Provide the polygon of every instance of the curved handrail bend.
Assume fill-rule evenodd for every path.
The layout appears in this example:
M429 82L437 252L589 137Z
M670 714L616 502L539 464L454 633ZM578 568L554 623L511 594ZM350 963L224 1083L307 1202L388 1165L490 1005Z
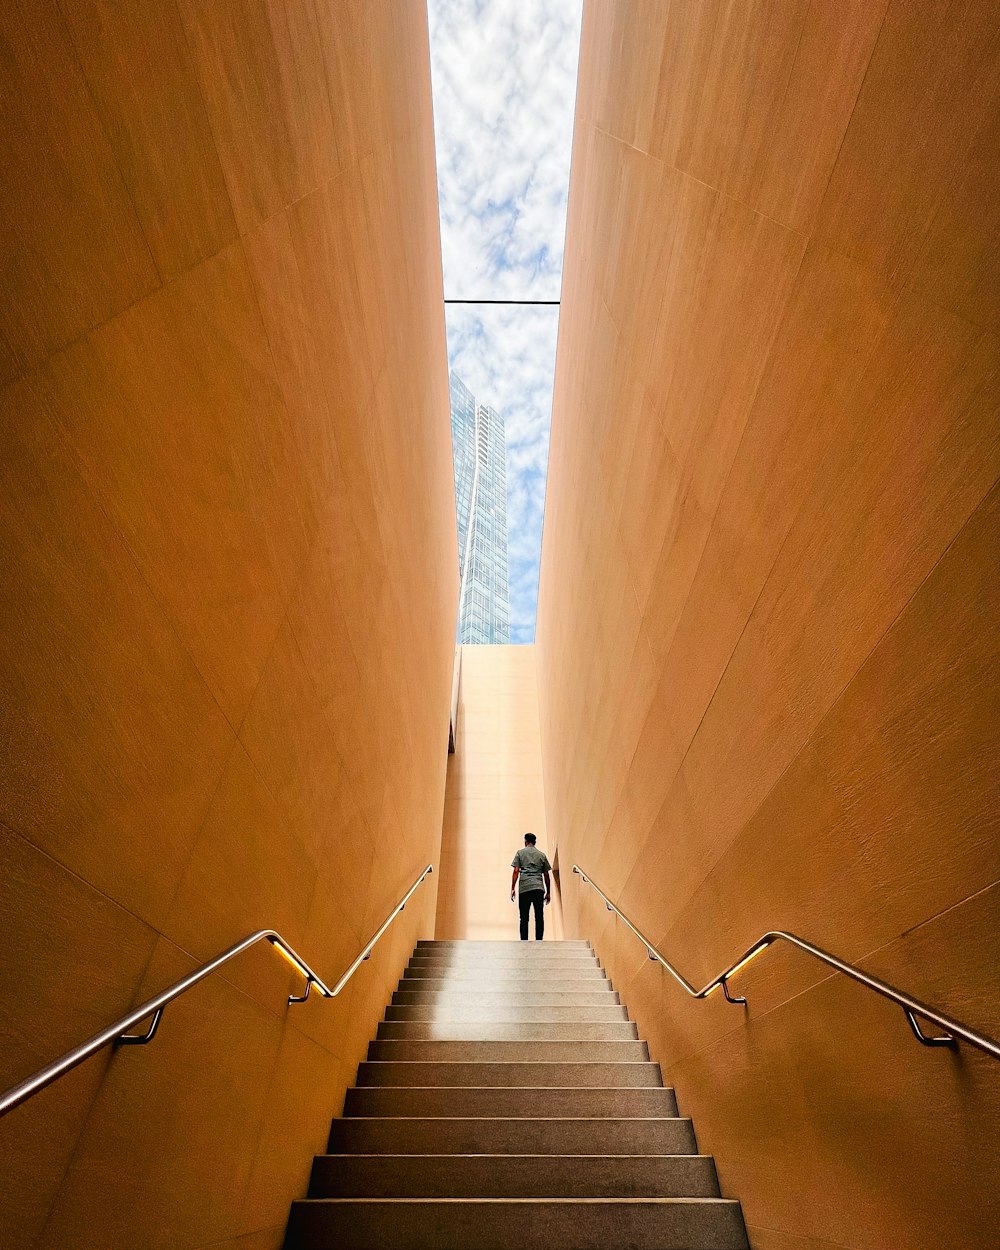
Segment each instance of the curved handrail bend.
M778 941L788 943L902 1008L916 1039L926 1046L943 1046L955 1048L960 1039L996 1059L1000 1059L1000 1043L960 1022L793 933L780 930L769 931L748 947L738 959L700 989L691 983L653 944L584 871L577 863L572 870L602 898L608 910L613 911L646 948L649 958L661 964L692 999L703 999L720 987L728 1003L746 1004L746 997L731 996L727 980ZM918 1016L945 1030L948 1036L927 1036L920 1028Z
M324 998L334 998L339 994L361 964L369 958L375 945L418 887L434 869L429 863L354 961L333 987L329 987L284 938L276 930L264 929L252 933L67 1053L5 1092L0 1099L0 1118L14 1109L105 1047L111 1045L140 1045L153 1041L165 1006L241 953L262 941L267 941L306 978L303 994L289 996L289 1004L306 1002L314 985ZM133 1034L129 1031L151 1015L153 1020L145 1034Z

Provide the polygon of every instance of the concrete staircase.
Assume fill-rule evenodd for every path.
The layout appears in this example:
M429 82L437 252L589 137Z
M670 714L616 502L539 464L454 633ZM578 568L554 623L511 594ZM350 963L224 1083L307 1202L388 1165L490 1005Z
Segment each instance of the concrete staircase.
M327 1154L315 1158L308 1198L292 1205L285 1250L602 1250L741 1250L748 1246L739 1202L721 1199L713 1159L698 1154L691 1120L679 1116L674 1097L588 945L583 942L419 942L346 1100L344 1117L333 1121Z

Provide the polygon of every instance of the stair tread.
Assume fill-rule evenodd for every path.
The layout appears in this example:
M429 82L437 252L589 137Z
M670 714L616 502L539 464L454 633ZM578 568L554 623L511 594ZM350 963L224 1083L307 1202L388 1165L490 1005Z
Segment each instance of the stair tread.
M354 1250L370 1250L390 1244L401 1250L448 1250L475 1245L478 1250L602 1250L612 1243L646 1250L746 1250L747 1240L739 1202L711 1197L656 1198L559 1197L429 1198L321 1198L301 1200L293 1204L289 1226L289 1243L305 1250L323 1250L347 1240Z
M501 1088L507 1089L513 1094L530 1094L537 1097L545 1094L578 1095L585 1092L593 1096L601 1094L619 1096L623 1093L621 1087L609 1086L591 1086L582 1091L581 1087L569 1085L525 1086L507 1085ZM407 1091L411 1093L440 1093L440 1086L412 1084L412 1085L391 1087L397 1091ZM480 1091L494 1093L498 1087L487 1085L470 1085L456 1088L474 1092ZM668 1086L655 1087L665 1096L674 1094L673 1088ZM351 1086L347 1092L371 1089L367 1086Z
M639 1116L679 1116L675 1092L667 1087L624 1088L620 1087L551 1087L363 1086L350 1088L345 1094L344 1115L374 1118L422 1117L427 1118L502 1116L513 1106L525 1106L536 1116L588 1119L609 1116L624 1118Z
M494 1011L484 1008L454 1006L444 1009L437 1006L418 1004L395 1003L387 1006L386 1011L422 1011L425 1015L385 1016L391 1020L434 1020L446 1024L450 1021L475 1020L495 1020L497 1024L560 1024L564 1021L569 1021L573 1024L603 1024L608 1020L626 1020L625 1009L618 1003L610 1003L605 1006L551 1006L547 1009L542 1006ZM571 1011L574 1015L549 1015L553 1011ZM602 1011L603 1015L596 1015L597 1011Z
M611 1159L631 1162L647 1160L712 1160L714 1156L698 1153L617 1154L613 1153L560 1155L548 1154L525 1154L509 1152L484 1153L473 1156L477 1160L534 1160L547 1167L555 1161L564 1160L575 1164L581 1161ZM400 1159L417 1160L424 1162L444 1159L449 1160L467 1160L470 1156L455 1153L369 1152L352 1152L348 1157L341 1153L329 1152L314 1157L341 1163L350 1160L361 1160L378 1161Z
M468 979L477 977L485 971L496 975L513 976L522 976L526 970L556 971L535 962L522 964L515 961L470 964L449 964L426 963L407 965L403 972L405 976L421 975L426 976L441 973L446 974L449 979ZM606 979L606 971L595 961L581 962L567 966L560 965L563 971L570 973L565 979Z
M501 1058L544 1061L547 1057L579 1062L600 1061L616 1062L631 1058L638 1061L648 1058L647 1044L641 1040L603 1041L490 1040L434 1040L376 1039L369 1043L368 1059L447 1059L474 1061L488 1061Z
M605 971L596 959L580 957L567 958L540 958L524 959L509 957L501 958L482 958L476 959L446 959L442 958L413 960L406 965L407 970L475 971L480 969L529 973L540 969L545 971L588 974L594 971Z
M332 1154L360 1152L481 1154L508 1153L528 1143L535 1154L557 1155L588 1154L607 1150L616 1154L697 1153L697 1148L691 1119L680 1116L645 1116L629 1118L520 1115L516 1116L396 1117L345 1117L332 1121L327 1151Z
M630 1060L620 1064L614 1061L595 1061L559 1060L555 1059L545 1060L500 1059L478 1060L401 1060L397 1059L377 1060L363 1060L363 1066L397 1066L416 1067L421 1064L429 1066L462 1066L469 1068L484 1066L536 1066L591 1067L595 1066L634 1067L657 1067L654 1061L647 1059Z
M447 966L429 965L409 966L403 970L402 979L429 979L459 982L476 981L485 975L494 980L513 979L524 982L526 970L516 965L491 964L485 965ZM572 975L560 976L560 983L580 981L604 983L607 979L607 972L596 964L585 966L577 966L564 970ZM555 973L555 970L545 968L540 971ZM529 970L537 973L539 969L537 965Z
M474 1197L376 1198L308 1198L295 1201L307 1203L387 1203L398 1204L409 1203L432 1204L535 1204L542 1203L575 1204L618 1204L627 1205L650 1204L707 1204L739 1206L738 1200L721 1197L707 1197L689 1196L665 1198L653 1197L634 1198L604 1197L585 1197Z
M402 990L408 987L429 988L451 987L452 992L473 993L472 987L486 991L492 988L502 990L508 987L531 985L542 987L548 982L540 977L531 982L515 973L490 971L458 975L441 976L436 971L423 975L407 971L399 980L396 987ZM603 972L596 971L572 977L559 977L558 982L563 988L562 992L593 992L610 991L612 983Z
M393 1021L382 1021L377 1028L376 1040L464 1042L577 1041L607 1042L639 1040L637 1026L630 1021L552 1021L548 1022L477 1020L463 1021Z
M551 1084L553 1077L558 1076L562 1086L571 1075L576 1088L592 1088L599 1077L601 1087L634 1088L662 1088L662 1077L658 1065L650 1060L604 1061L600 1063L557 1060L537 1061L492 1059L485 1065L483 1061L375 1059L365 1061L360 1065L358 1084L367 1086L370 1082L362 1078L372 1078L373 1083L385 1082L385 1087L394 1087L395 1081L391 1078L407 1078L399 1084L439 1084L427 1079L435 1076L462 1078L461 1086L445 1080L440 1087L479 1087L501 1088L510 1084L514 1076L519 1087L525 1087L525 1079L535 1075L546 1078L545 1085ZM487 1078L498 1080L497 1084L491 1086Z
M444 1008L476 1006L482 1010L504 1007L515 1010L557 1007L561 1010L587 1008L603 1009L623 1006L616 992L589 994L527 994L514 996L501 993L481 993L476 996L475 1004L471 1004L464 996L429 993L425 991L394 991L389 1007L416 1007L435 1010Z

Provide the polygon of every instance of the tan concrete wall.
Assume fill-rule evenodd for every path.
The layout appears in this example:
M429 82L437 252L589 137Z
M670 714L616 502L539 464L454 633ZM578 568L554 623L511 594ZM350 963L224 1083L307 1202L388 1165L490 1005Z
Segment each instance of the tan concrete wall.
M324 975L335 979L437 849L441 831L457 564L426 20L420 4L328 4L300 0L41 0L4 6L1 140L8 158L0 188L0 375L3 562L2 683L0 1085L12 1084L253 928L278 927ZM415 938L433 933L434 877L339 1000L285 1008L296 978L271 950L255 950L168 1009L154 1045L97 1058L0 1124L0 1240L5 1248L279 1247L290 1198L304 1192L311 1162Z
M725 1190L743 1199L755 1249L993 1247L1000 1213L1000 1066L975 1051L954 1056L916 1046L900 1011L786 950L762 957L738 977L750 1009L688 1001L568 870L578 859L695 981L706 980L766 929L788 926L1000 1037L995 968L1000 941L1000 838L996 759L1000 682L1000 534L998 80L999 9L991 4L761 3L586 5L541 577L538 663L549 836L560 843L568 935L591 937L698 1128L700 1146L718 1157Z
M449 756L435 936L440 939L518 939L518 911L510 899L511 858L522 845L524 832L533 831L552 860L554 849L547 838L540 747L534 646L468 646L462 647L456 751ZM546 914L546 938L559 938L562 934L556 890Z

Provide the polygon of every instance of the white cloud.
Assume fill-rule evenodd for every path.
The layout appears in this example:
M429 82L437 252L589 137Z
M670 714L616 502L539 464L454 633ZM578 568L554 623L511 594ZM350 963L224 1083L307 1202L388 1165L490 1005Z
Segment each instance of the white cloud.
M559 299L581 15L581 0L429 0L429 15L445 289L447 298ZM512 640L533 640L558 309L452 306L448 310L449 361L481 401L492 403L504 413L508 443L508 496Z

